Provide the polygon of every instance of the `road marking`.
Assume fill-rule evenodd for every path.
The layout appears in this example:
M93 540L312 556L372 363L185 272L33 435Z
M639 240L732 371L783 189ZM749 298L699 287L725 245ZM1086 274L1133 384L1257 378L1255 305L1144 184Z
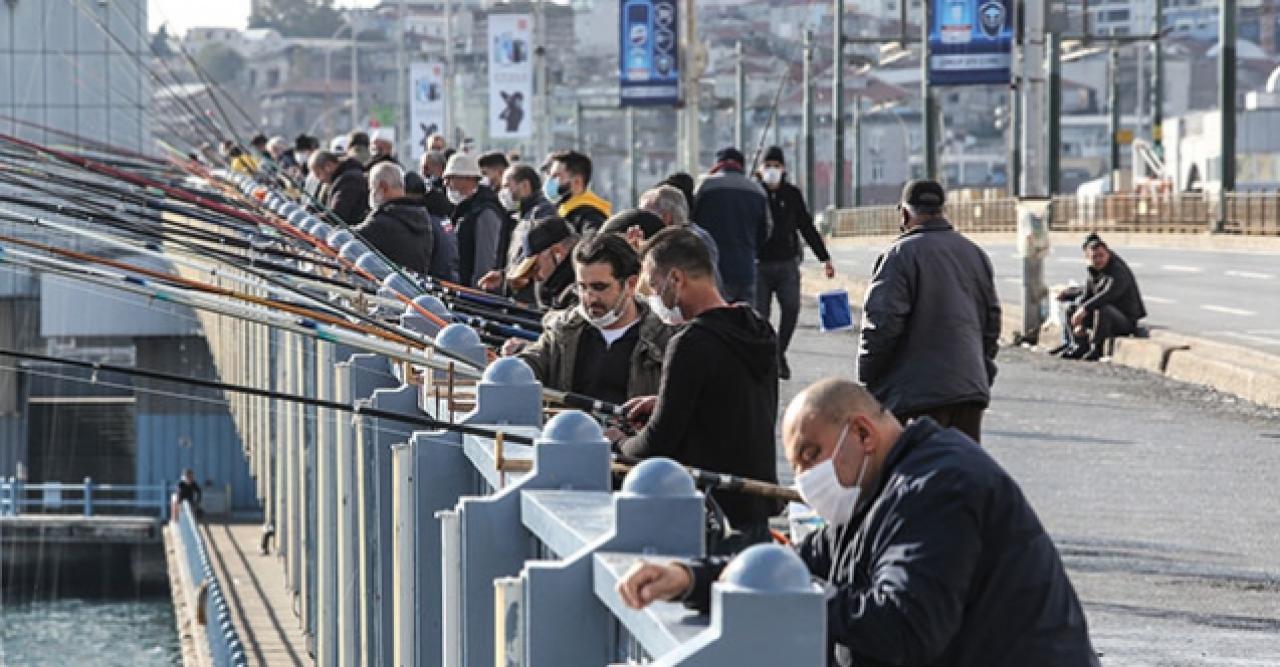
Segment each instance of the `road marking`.
M1265 345L1273 345L1280 346L1280 339L1230 331L1224 331L1219 333L1225 336L1257 343Z
M1143 298L1144 300L1149 301L1153 303L1170 305L1178 303L1177 301L1172 299L1156 296L1148 295L1144 295Z
M1225 272L1225 276L1254 279L1271 279L1276 277L1272 274L1258 272L1229 270Z
M1128 262L1128 266L1131 268L1143 268L1144 264L1140 262Z
M1199 273L1203 272L1203 269L1199 267L1180 265L1169 265L1168 264L1160 266L1164 270L1173 272L1194 273Z
M1062 263L1084 264L1082 259L1078 258L1059 257L1055 260Z
M1017 277L1005 277L1001 279L1006 282L1009 282L1018 284L1022 284L1022 279Z
M1201 308L1212 312L1242 316L1253 316L1257 314L1255 311L1215 305L1202 305Z

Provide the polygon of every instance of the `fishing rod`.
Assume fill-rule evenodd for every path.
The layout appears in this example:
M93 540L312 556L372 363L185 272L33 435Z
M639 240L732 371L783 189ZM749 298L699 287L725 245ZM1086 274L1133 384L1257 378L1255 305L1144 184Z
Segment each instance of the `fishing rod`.
M104 142L67 131L0 113L0 120L19 126L25 127L69 139L86 146L96 147L101 150L123 156L158 164L168 164L156 158Z
M63 365L91 370L95 373L107 372L276 400L348 413L358 416L371 417L491 439L495 440L495 469L504 472L526 473L533 471L534 461L530 459L512 459L505 456L503 444L535 445L535 438L503 431L439 420L425 415L413 415L374 408L362 402L350 404L217 381L186 377L155 371L95 362L73 360L0 348L0 356L30 361ZM685 466L697 485L714 490L743 493L790 501L802 502L798 493L794 489L767 482ZM614 474L625 475L642 461L615 454L610 468Z

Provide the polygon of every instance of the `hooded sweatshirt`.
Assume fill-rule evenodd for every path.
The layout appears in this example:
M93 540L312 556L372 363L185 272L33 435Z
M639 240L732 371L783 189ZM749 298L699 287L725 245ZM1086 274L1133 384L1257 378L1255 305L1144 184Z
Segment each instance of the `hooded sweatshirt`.
M667 456L689 466L776 483L775 427L778 397L777 340L771 326L747 306L729 306L709 310L692 319L679 333L672 337L665 354L656 408L645 428L620 444L624 454L639 458ZM711 493L737 530L765 522L778 510L773 501L762 497L717 490Z

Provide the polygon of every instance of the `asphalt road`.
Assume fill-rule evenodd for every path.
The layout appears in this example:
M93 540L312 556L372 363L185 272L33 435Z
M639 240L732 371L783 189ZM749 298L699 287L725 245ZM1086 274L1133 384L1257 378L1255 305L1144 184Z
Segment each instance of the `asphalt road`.
M1144 323L1151 328L1166 328L1174 332L1205 337L1272 353L1280 353L1280 253L1259 251L1197 250L1144 247L1118 247L1114 250L1125 259L1137 277L1149 314ZM1022 267L1013 244L985 245L996 271L997 289L1004 303L1019 304L1021 299ZM1054 247L1046 266L1048 285L1066 285L1070 279L1082 285L1086 277L1084 261L1078 247ZM852 276L869 276L875 259L885 244L853 245L837 243L831 250L837 269Z
M1094 645L1105 665L1280 665L1280 477L1280 413L1204 389L1124 367L1063 361L1023 349L1004 349L984 432L985 445L1018 482L1054 538L1086 610ZM807 302L789 357L795 378L781 386L782 405L807 384L830 374L852 377L856 334L818 332L814 310ZM780 459L780 477L790 482L790 468Z

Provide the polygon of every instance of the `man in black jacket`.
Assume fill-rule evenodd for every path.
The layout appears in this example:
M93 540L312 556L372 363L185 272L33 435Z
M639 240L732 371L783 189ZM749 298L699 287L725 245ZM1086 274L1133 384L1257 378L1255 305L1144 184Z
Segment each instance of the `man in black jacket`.
M426 187L424 202L428 212L434 216L448 218L452 217L453 205L449 200L443 182L443 173L446 166L447 159L442 151L429 151L424 153L420 161L420 173Z
M785 355L795 329L800 308L801 285L799 263L803 257L803 250L797 238L798 231L819 261L823 262L825 276L829 279L835 276L834 266L820 234L815 227L800 190L786 180L786 170L783 150L775 145L765 152L761 177L768 199L773 225L771 234L758 251L756 309L765 320L769 320L772 302L776 293L780 309L778 332L779 342L779 378L790 379L790 369Z
M310 169L320 182L326 184L323 204L348 225L356 225L363 221L368 211L368 190L363 167L360 162L352 158L341 159L327 151L317 151L311 156Z
M1089 234L1082 246L1088 266L1088 278L1084 292L1079 302L1068 307L1065 313L1073 343L1062 351L1063 358L1095 361L1102 357L1106 342L1109 338L1134 334L1139 321L1147 315L1136 279L1125 261L1113 252L1097 234Z
M745 158L738 149L730 147L717 152L715 164L709 174L700 179L695 194L695 205L692 211L692 220L711 234L719 251L719 269L725 297L732 302L744 302L754 307L756 300L758 251L771 235L772 223L768 200L760 184L747 176L744 170Z
M961 433L923 417L903 426L863 388L847 380L826 379L808 388L789 404L782 426L785 454L796 472L799 491L827 524L799 544L799 555L813 574L835 589L827 604L827 635L832 665L930 665L936 667L1080 667L1100 664L1089 640L1086 618L1054 544L1014 480L982 448ZM687 563L640 563L623 577L618 590L626 604L639 608L655 601L682 599L695 608L707 609L711 583L727 562L720 557Z
M499 257L499 246L504 225L508 217L497 197L491 189L480 185L482 175L475 157L461 152L451 157L443 174L449 199L455 206L452 217L452 224L458 240L460 280L464 285L473 286L487 273L501 265Z
M626 455L637 458L665 456L698 468L776 482L775 426L778 395L776 336L768 324L747 305L729 306L717 288L710 256L703 241L689 229L670 227L656 234L644 247L640 283L647 292L650 309L668 325L686 324L667 345L658 395L628 400L628 418L635 421L648 416L648 421L636 435L626 439L614 428L607 433ZM761 497L719 490L712 492L736 534L711 549L725 554L769 539L768 518L778 511L773 501Z
M995 291L992 264L984 251L955 230L942 214L946 194L935 181L911 181L905 186L900 206L904 233L877 259L865 298L857 367L859 380L904 422L915 416L928 415L944 426L955 427L980 442L982 416L990 399L1001 323L1001 307Z
M375 207L363 223L353 229L359 237L399 266L424 276L430 273L434 242L432 226L420 201L406 197L403 170L393 162L381 162L371 168L369 174L370 204Z

